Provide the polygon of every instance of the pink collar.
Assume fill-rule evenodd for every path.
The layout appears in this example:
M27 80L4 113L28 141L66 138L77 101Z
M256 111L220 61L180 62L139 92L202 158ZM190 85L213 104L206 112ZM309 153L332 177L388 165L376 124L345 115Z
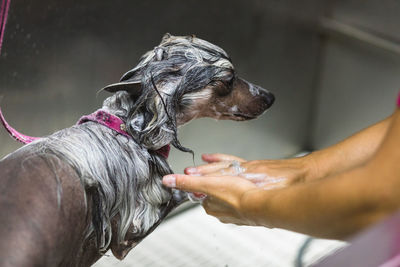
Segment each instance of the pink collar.
M126 130L126 126L124 122L120 118L105 111L100 109L93 113L92 114L81 117L77 123L79 125L84 123L90 121L96 122L113 130L120 134L121 134L129 138L133 138ZM38 137L33 137L24 135L20 133L9 125L5 119L0 108L0 119L3 125L10 135L16 140L24 144L27 144L42 138ZM166 145L156 151L158 153L167 159L169 155L170 149L170 145Z
M89 121L96 122L109 128L117 132L118 133L130 138L131 138L131 135L127 132L126 131L126 126L125 124L120 118L105 111L100 109L93 113L88 115L82 116L77 123L77 125L79 125Z

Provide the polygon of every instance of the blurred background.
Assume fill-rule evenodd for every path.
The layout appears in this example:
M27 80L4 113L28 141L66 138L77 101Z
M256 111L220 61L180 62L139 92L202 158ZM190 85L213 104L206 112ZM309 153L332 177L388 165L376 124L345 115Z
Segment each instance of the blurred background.
M257 120L243 123L200 119L181 128L179 135L182 144L196 151L195 164L201 164L200 154L218 152L237 155L247 159L282 158L325 147L387 116L394 110L396 97L400 87L400 2L392 0L373 1L369 0L310 0L300 1L278 0L222 0L184 1L172 0L54 1L12 0L0 60L0 104L9 123L23 133L34 136L42 136L72 125L82 116L99 108L107 93L95 94L99 89L118 80L122 74L136 65L140 56L157 45L166 31L174 35L194 34L223 48L231 57L240 76L275 93L276 102L269 111ZM120 264L111 257L100 260L98 266L146 266L292 266L306 237L284 231L248 228L223 225L203 214L202 208L197 207L173 217L162 225ZM321 240L314 250L310 249L304 261L311 262L345 244ZM182 172L183 168L194 164L191 155L173 150L169 161L175 172ZM0 130L0 157L8 154L21 146L8 136L4 130Z

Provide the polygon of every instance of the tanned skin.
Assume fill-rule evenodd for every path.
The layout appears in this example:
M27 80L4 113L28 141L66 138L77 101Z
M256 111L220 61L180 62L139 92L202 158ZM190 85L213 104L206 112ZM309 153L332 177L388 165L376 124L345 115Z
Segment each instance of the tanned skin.
M339 143L300 158L273 160L246 161L235 156L220 154L203 155L203 160L210 164L185 169L186 175L173 175L165 176L163 181L165 185L191 192L200 192L208 196L203 202L203 206L208 214L215 216L222 222L243 225L257 225L272 228L276 227L291 230L318 237L337 239L347 239L361 230L394 212L400 208L400 149L400 111L396 110L390 117L361 131ZM253 182L239 176L227 176L226 173L234 173L232 161L240 162L246 173L263 173L269 176L286 178L279 185L258 187Z

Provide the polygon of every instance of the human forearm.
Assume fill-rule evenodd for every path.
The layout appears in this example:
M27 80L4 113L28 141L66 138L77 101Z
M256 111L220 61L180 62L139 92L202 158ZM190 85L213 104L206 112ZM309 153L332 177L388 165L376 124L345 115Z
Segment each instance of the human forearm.
M369 153L364 154L364 161L359 161L357 166L341 172L329 176L324 179L319 179L297 184L277 190L266 191L258 188L247 192L241 197L241 209L247 212L247 216L253 218L257 224L288 229L311 235L328 238L346 238L400 208L400 164L400 150L396 148L400 147L400 111L397 111L390 121L390 125L386 127L384 139L377 144L372 154L365 156Z
M386 133L392 118L391 116L361 131L338 143L327 148L315 151L305 156L301 157L277 160L260 160L246 161L231 155L219 154L207 154L203 155L203 159L210 164L185 169L185 174L220 175L237 174L237 170L232 167L232 162L236 161L240 162L241 170L246 174L264 174L269 177L276 177L285 178L284 185L293 184L321 178L348 170L365 162L375 153Z
M385 190L380 190L374 181L366 182L367 177L372 174L368 167L363 166L328 178L295 185L278 190L266 191L262 189L254 189L243 195L241 208L246 211L246 215L254 220L255 224L270 227L282 228L318 237L338 239L344 239L354 234L365 227L375 222L384 216L395 210L395 206L382 203L383 198L392 198L384 195Z
M393 116L389 116L389 117L367 128L362 130L340 142L324 149L318 150L304 157L304 161L308 161L312 166L313 171L309 173L307 180L324 177L347 170L364 163L374 154L381 143L386 134Z

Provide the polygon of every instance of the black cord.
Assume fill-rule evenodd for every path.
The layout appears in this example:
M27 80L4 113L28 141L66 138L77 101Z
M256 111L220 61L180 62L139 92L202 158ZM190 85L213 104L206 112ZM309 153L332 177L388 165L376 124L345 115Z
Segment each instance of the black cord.
M307 237L299 249L297 255L295 259L294 266L297 267L304 267L303 261L305 253L309 247L311 242L315 239L312 237Z

